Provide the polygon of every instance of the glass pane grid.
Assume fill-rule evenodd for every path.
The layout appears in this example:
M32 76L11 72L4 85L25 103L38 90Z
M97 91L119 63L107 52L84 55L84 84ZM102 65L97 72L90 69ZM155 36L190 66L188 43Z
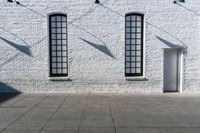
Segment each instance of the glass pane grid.
M50 25L51 48L51 75L54 76L58 76L67 75L67 65L68 67L67 58L67 17L63 15L55 15L51 17L50 22L51 20Z
M138 75L138 76L142 74L142 44L141 44L143 36L142 29L142 16L135 14L131 15L126 16L126 22L125 31L126 29L125 38L125 46L126 44L125 51L125 57L126 55L125 62L125 71L126 75L130 76L134 76Z

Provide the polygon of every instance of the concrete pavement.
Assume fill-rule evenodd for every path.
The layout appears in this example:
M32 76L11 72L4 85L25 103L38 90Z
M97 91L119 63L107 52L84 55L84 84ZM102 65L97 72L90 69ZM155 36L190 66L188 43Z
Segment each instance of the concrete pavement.
M174 94L112 94L98 94L88 93L66 94L58 94L46 93L42 94L37 93L33 94L22 94L6 96L7 94L0 94L0 133L148 133L200 133L200 95Z

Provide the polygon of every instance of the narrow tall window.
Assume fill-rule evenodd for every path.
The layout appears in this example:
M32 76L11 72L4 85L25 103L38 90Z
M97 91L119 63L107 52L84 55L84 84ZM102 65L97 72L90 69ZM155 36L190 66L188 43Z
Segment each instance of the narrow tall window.
M66 15L58 14L53 14L55 15L50 15L49 20L49 29L50 49L50 75L51 77L68 76L68 60L67 43L67 17Z
M125 76L129 77L132 76L143 76L143 16L142 14L138 14L134 13L136 14L130 14L126 15L125 20Z

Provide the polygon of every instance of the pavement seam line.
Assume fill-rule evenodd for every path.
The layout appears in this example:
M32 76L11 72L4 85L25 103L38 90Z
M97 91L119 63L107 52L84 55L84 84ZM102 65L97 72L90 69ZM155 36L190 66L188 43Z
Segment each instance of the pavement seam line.
M114 119L112 111L112 107L109 96L108 95L108 99L109 109L110 113L113 124L115 133L117 133Z
M40 101L27 110L26 112L21 115L16 119L12 122L6 127L1 130L0 133L2 133L6 130L13 124L18 120L28 113L34 108L36 107L45 100L48 96L45 97Z
M39 133L41 133L50 121L55 115L63 105L68 99L70 96L70 94L68 94L60 104L57 108L52 114L44 125L38 132Z
M81 115L81 120L80 118L79 126L77 132L78 133L80 132L80 129L83 118L86 110L86 108L89 98L90 93L88 93L87 96L86 100L84 104L85 105L83 111Z

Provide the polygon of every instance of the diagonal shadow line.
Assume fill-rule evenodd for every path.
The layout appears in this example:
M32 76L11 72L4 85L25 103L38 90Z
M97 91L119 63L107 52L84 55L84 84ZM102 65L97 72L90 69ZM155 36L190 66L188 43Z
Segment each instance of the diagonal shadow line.
M21 54L21 52L18 53L14 55L14 56L10 58L5 62L1 64L0 65L1 66L3 66L7 64L13 60ZM46 36L44 37L40 40L36 42L36 43L31 46L31 48L35 47L36 46L46 39L48 37ZM0 68L1 68L1 67L0 66Z
M176 3L176 4L190 12L196 14L194 15L200 16L200 13L195 12L195 11L188 8L184 6L179 3Z
M155 28L160 29L158 30L162 31L172 37L179 41L182 45L183 43L183 47L187 48L187 45L181 40L169 32L159 27L148 22L145 22L149 25L150 25Z
M114 59L115 59L114 55L112 54L108 48L104 45L96 44L87 40L86 40L82 38L80 38L81 40L92 46L100 51Z
M37 14L43 17L47 18L48 17L30 8L25 5L24 5L21 3L17 4L19 5Z
M4 38L0 37L0 39L1 39L8 44L12 46L21 52L27 55L32 57L32 54L30 50L30 46L25 46L18 44L15 43L8 40Z
M120 16L124 18L125 16L110 8L102 4L98 4L100 5L107 9Z
M93 11L94 13L96 9L100 7L99 5L102 5L100 4L95 4L97 5L93 8L90 8L86 13L79 17L74 19L71 21L69 22L72 23L73 23L80 20L85 17L93 13ZM106 4L108 1L109 0L105 1L102 3L102 4Z
M17 38L23 42L26 46L29 46L27 42L23 39L17 35L9 31L2 27L0 27L0 29L4 30L5 31L11 35Z
M158 36L155 37L166 45L170 47L171 48L184 48L184 47L177 44L172 43Z
M187 45L181 40L169 32L159 27L148 22L145 23L148 24L154 27L155 28L156 28L171 36L183 44L186 49L187 47ZM124 18L125 16L110 8L102 4L99 4L102 6L113 12L118 15ZM179 5L180 5L180 4L179 3ZM182 5L181 4L181 6L182 6Z

